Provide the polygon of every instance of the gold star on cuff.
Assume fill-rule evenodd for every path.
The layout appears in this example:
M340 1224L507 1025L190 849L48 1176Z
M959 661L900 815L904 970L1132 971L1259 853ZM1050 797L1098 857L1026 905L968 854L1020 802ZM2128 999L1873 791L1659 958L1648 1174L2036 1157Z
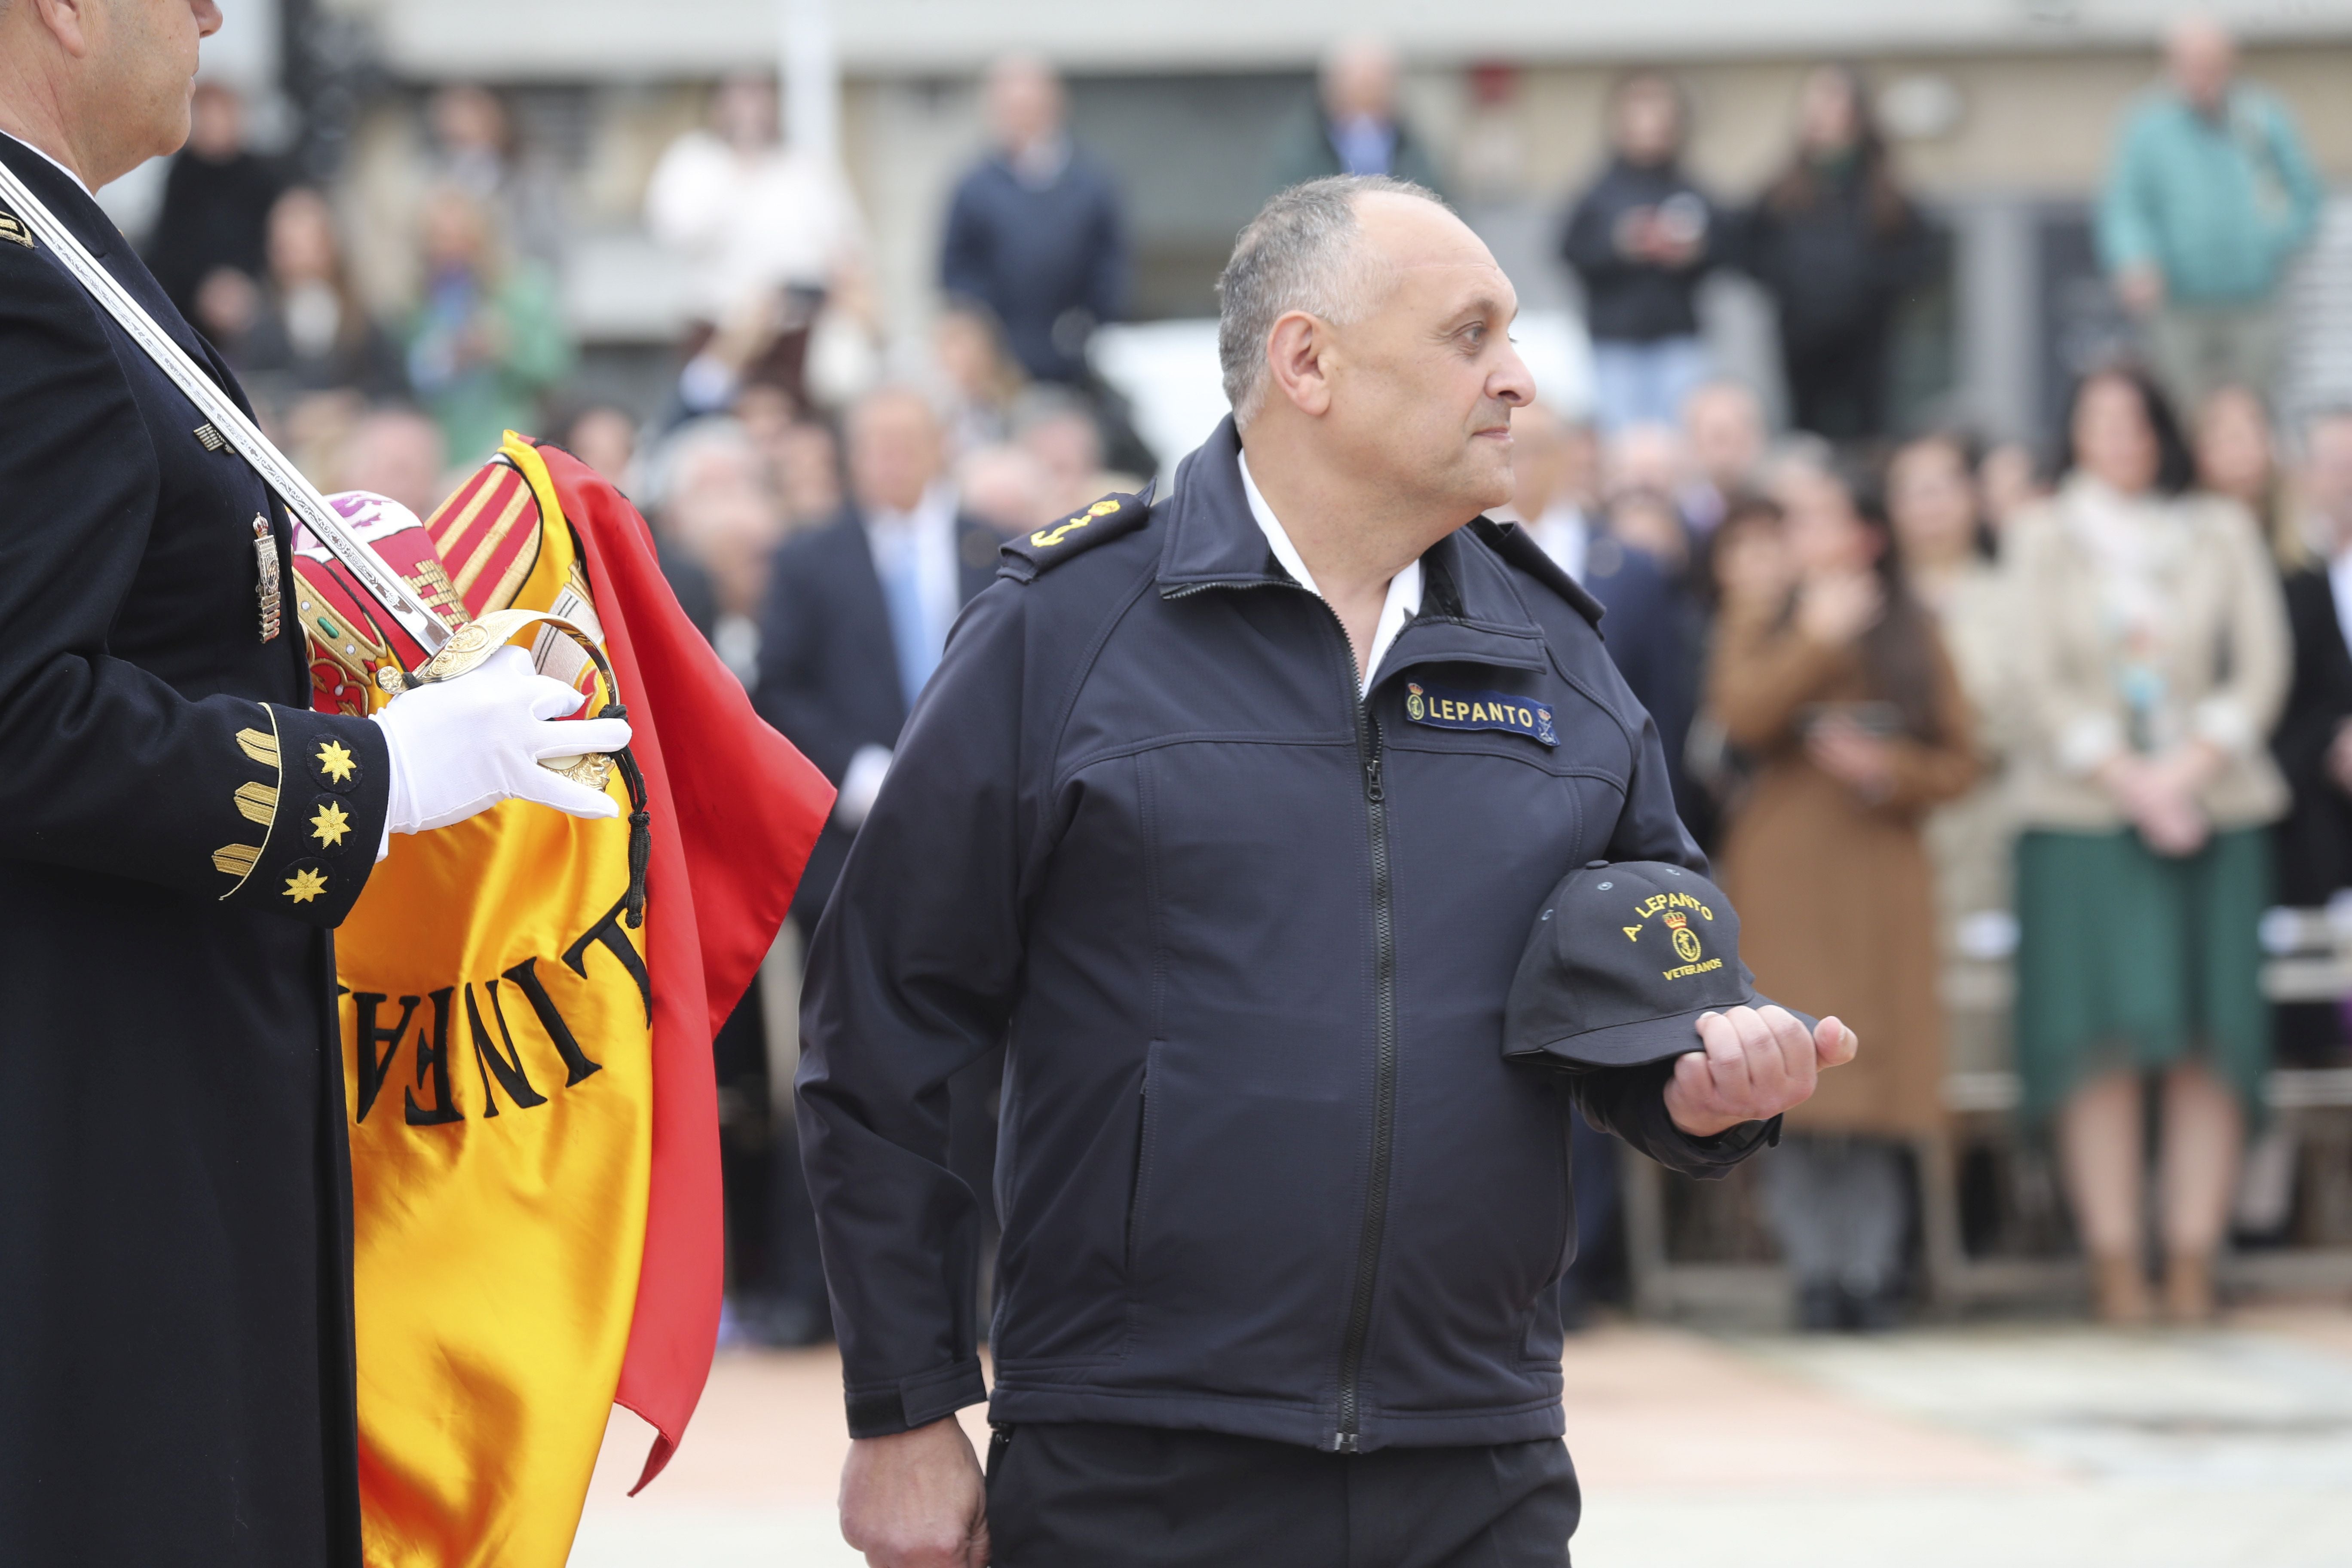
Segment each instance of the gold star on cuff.
M348 781L355 769L355 763L350 752L341 742L331 741L322 744L318 752L318 763L322 772L334 781L340 783Z
M332 847L339 845L349 830L349 816L340 805L329 803L320 805L311 820L312 836L323 844Z
M306 868L298 870L286 883L285 896L299 904L315 900L325 889L328 879L323 872Z

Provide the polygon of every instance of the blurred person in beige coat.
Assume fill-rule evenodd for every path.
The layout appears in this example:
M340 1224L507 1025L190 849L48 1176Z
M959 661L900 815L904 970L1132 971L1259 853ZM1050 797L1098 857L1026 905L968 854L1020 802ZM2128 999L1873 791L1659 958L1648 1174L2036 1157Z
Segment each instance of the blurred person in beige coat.
M2212 1260L2222 1238L2245 1125L2258 1111L2270 1035L2256 927L2272 897L2267 826L2284 814L2288 792L2266 744L2288 686L2292 651L2278 575L2255 522L2236 500L2193 491L2190 453L2163 395L2143 372L2114 367L2085 377L2068 411L2066 476L2054 498L2016 518L2005 555L2020 599L2017 676L2032 733L2016 759L2019 811L2017 1060L2029 1118L2055 1118L2065 1180L2106 1321L2133 1323L2147 1317L2143 1131L2146 1080L2161 1081L2159 1200L2168 1315L2200 1322L2213 1311Z
M1765 1164L1767 1210L1798 1287L1800 1324L1812 1330L1889 1327L1904 1293L1901 1262L1910 1216L1903 1144L1940 1129L1945 1047L1936 914L1921 824L1927 810L1968 790L1978 773L1969 708L1930 616L1906 590L1885 519L1820 462L1799 458L1783 462L1775 485L1797 584L1792 595L1727 598L1713 653L1706 701L1732 743L1758 759L1753 792L1729 825L1721 858L1722 886L1742 912L1742 951L1762 988L1808 1012L1835 997L1847 1017L1868 1016L1874 1051L1788 1116L1789 1135Z

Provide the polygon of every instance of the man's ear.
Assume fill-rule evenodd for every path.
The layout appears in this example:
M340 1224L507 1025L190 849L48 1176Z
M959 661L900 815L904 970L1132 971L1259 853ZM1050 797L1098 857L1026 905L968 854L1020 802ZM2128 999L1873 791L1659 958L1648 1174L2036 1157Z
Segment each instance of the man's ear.
M1270 331L1267 343L1267 363L1273 389L1310 416L1321 416L1330 406L1331 389L1324 361L1331 346L1329 324L1303 311L1291 311L1279 318Z
M88 58L94 44L95 0L16 0L16 4L29 7L37 23L53 37L67 54L78 59Z

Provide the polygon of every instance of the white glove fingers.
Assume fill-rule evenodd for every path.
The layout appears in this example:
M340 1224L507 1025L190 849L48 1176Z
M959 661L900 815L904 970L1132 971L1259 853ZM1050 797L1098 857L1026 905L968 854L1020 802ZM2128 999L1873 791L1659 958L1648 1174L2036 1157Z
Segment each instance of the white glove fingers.
M517 797L551 807L572 816L592 820L607 820L621 816L621 805L608 795L587 787L534 764L527 773L538 776L517 780Z
M596 752L611 754L628 745L633 734L625 720L589 720L573 721L551 721L539 724L527 744L534 759Z
M528 682L528 698L530 711L534 718L544 720L568 718L579 712L589 699L569 684L548 677L532 676Z

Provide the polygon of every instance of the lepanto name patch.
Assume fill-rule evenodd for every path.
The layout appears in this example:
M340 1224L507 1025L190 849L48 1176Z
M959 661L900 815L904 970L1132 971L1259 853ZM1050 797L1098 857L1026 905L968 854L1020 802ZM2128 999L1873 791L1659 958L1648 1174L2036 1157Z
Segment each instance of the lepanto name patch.
M1525 736L1550 748L1559 744L1549 707L1533 700L1501 692L1467 692L1416 682L1407 683L1404 707L1408 720L1415 723L1454 730L1499 730Z

